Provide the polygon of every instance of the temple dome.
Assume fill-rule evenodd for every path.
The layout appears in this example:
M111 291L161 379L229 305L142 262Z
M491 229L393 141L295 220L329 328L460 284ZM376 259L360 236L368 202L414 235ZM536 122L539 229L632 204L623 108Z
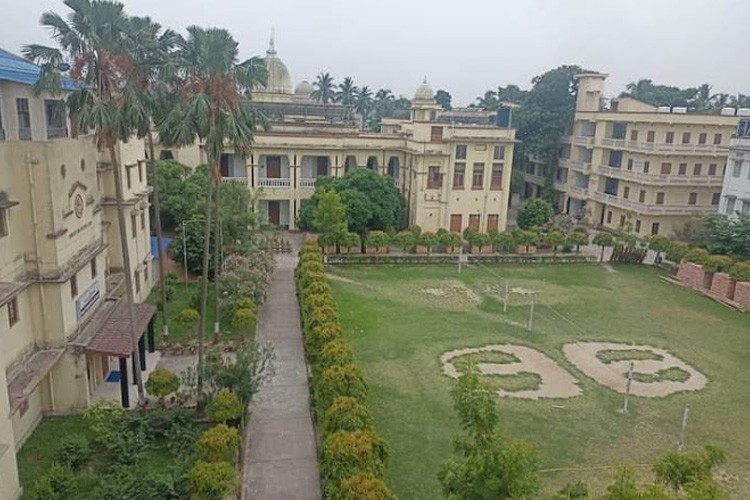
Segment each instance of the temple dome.
M312 84L306 80L303 80L296 86L294 92L296 96L303 97L309 97L315 89Z
M428 85L426 78L423 82L417 89L414 95L414 100L420 100L425 101L430 100L431 102L434 98L434 92L431 86Z
M264 89L265 92L273 93L292 94L292 88L291 78L288 70L284 63L277 57L273 35L270 41L269 48L266 53L265 61L268 72L268 79L267 84Z

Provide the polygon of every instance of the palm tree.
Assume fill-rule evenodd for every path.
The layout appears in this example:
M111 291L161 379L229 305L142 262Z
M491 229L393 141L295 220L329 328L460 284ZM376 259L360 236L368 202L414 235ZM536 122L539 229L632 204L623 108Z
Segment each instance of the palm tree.
M496 110L498 106L498 101L497 94L491 90L487 90L482 97L477 97L477 106L485 110Z
M340 103L345 106L352 106L354 105L358 88L354 84L352 77L347 77L338 85L338 89L335 93L335 101Z
M66 101L76 119L76 129L93 132L98 150L108 152L113 171L119 231L128 303L128 316L134 352L138 351L139 336L135 324L133 280L123 202L122 169L116 148L119 141L127 141L134 130L133 117L144 113L138 100L133 98L131 74L134 59L125 49L132 45L129 22L121 3L97 0L65 0L64 4L71 10L66 19L54 12L45 12L39 23L48 28L58 47L51 47L34 44L24 46L23 52L27 59L41 64L40 87L59 89L63 76L59 70L67 67L72 68L68 77L80 85ZM144 405L145 399L140 363L133 363L138 393L139 405Z
M138 86L133 86L137 97L141 102L144 113L138 117L137 130L138 136L147 140L149 152L149 169L152 187L152 201L154 208L154 226L156 231L159 266L159 280L161 292L162 320L163 326L162 337L164 342L169 342L169 327L168 304L165 277L165 254L162 243L163 237L160 210L158 177L156 169L155 151L152 131L153 125L164 106L165 96L173 95L167 85L174 70L172 53L180 37L172 30L162 30L161 26L147 17L132 17L130 20L132 39L136 43L131 49L136 65Z
M711 101L712 95L711 93L712 87L709 83L705 83L700 85L697 89L692 103L695 108L699 110L708 110L711 106Z
M364 124L366 121L367 117L373 106L373 99L372 92L367 86L363 86L356 94L355 103L354 102L355 111L360 114L362 121L362 128L364 128Z
M311 98L320 102L327 104L334 101L335 97L333 78L328 72L324 73L320 73L313 84L314 90L311 94Z
M226 30L213 28L205 29L191 25L186 39L181 42L176 53L178 64L178 80L181 91L181 99L160 125L158 132L172 143L183 145L192 143L196 136L203 142L209 165L209 175L205 209L201 299L198 346L198 387L199 403L202 407L204 342L207 314L209 251L211 231L212 201L216 219L214 235L214 279L218 282L220 213L219 209L220 161L226 141L232 145L235 152L245 157L249 154L256 127L267 125L266 118L251 106L249 100L251 89L255 86L267 84L267 74L265 62L257 57L238 63L237 43Z

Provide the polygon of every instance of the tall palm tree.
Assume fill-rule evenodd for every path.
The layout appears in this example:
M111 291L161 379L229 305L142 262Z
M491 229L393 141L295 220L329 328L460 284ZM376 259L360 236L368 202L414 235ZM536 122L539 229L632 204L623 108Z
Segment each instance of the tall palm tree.
M24 46L23 52L27 59L41 64L42 70L39 83L44 86L59 86L62 81L61 68L71 67L69 77L80 85L66 101L71 108L71 115L77 118L76 128L84 132L92 130L98 150L108 152L113 171L119 230L127 296L129 321L134 353L138 350L139 333L135 328L133 280L123 202L122 169L117 150L118 141L128 141L134 129L132 117L144 113L138 100L133 98L130 76L134 58L124 50L131 45L129 20L121 3L99 0L65 0L64 3L71 11L66 18L54 12L45 12L39 22L49 29L58 47L52 47L34 44ZM140 363L133 363L140 405L144 404L145 398Z
M244 157L249 154L256 127L266 125L265 117L251 106L249 100L251 90L254 86L267 84L267 73L264 61L256 57L238 63L238 44L226 30L213 28L206 29L191 25L186 39L182 40L176 53L178 64L178 80L181 91L181 99L159 126L159 133L172 143L184 145L191 144L197 136L203 143L209 166L209 175L205 209L201 298L198 346L199 367L198 374L198 387L199 403L202 407L204 342L207 314L208 279L212 208L216 217L214 236L214 279L218 281L219 249L219 229L221 225L219 206L220 160L227 142L233 146L234 151Z
M347 77L338 85L338 89L335 93L335 101L340 103L345 106L353 106L355 102L356 96L358 89L355 85L352 77Z
M334 101L335 97L333 78L328 72L324 73L320 73L317 77L313 84L314 90L311 94L311 98L320 102L327 104Z
M496 110L498 106L498 101L497 94L491 90L487 90L483 96L477 98L476 103L477 107L479 107L485 110Z
M357 91L354 106L356 112L360 114L362 121L362 129L373 106L373 97L372 92L367 86L363 86Z
M149 169L152 187L152 202L154 209L154 226L156 231L159 266L159 282L161 291L162 329L162 336L164 343L169 341L169 325L168 304L165 277L165 254L162 243L163 237L160 210L158 177L156 169L155 151L153 136L153 124L158 118L162 109L165 96L172 95L168 86L175 70L172 53L180 37L172 30L162 30L161 26L147 17L130 17L131 39L135 44L130 49L136 64L137 77L136 81L139 85L134 86L135 97L141 101L144 113L138 117L137 130L138 137L146 138L149 151Z

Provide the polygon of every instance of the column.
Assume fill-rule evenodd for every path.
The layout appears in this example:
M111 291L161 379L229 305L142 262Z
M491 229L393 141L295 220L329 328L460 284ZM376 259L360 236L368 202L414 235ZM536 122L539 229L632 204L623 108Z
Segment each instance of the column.
M119 358L120 379L121 399L121 403L124 408L129 408L129 394L127 366L127 358L123 357Z
M141 369L142 371L146 371L146 359L145 340L142 334L138 342L138 352Z

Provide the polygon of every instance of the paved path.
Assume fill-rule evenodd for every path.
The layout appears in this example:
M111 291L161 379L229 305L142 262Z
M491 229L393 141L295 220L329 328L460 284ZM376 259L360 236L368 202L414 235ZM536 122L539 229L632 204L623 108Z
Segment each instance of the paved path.
M244 457L243 498L249 500L320 500L321 492L315 438L311 416L299 310L294 287L294 271L297 261L297 251L302 240L301 235L290 235L293 253L276 255L277 266L272 278L266 301L260 309L258 342L272 342L276 355L276 374L270 382L262 387L250 407L251 414L245 437L247 444Z

